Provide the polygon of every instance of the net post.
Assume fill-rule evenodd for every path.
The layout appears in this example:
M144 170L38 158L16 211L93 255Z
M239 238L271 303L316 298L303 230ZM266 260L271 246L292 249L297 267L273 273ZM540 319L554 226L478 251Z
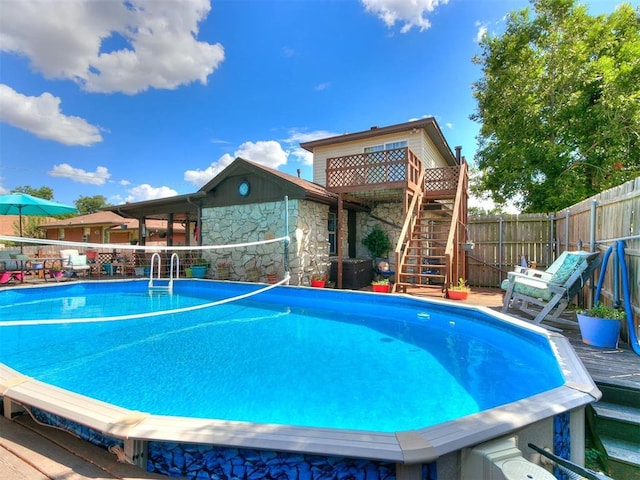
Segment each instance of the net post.
M284 269L285 277L287 280L286 284L289 284L290 273L289 270L289 257L288 259L289 251L289 245L290 241L289 234L289 219L288 200L288 196L284 196L285 212L285 226L284 224L285 230L284 251Z

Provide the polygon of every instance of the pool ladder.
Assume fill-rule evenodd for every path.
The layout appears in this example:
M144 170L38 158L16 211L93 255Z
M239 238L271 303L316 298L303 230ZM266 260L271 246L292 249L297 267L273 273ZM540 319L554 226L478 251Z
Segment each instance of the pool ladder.
M161 258L159 253L154 253L151 258L150 273L148 286L149 290L164 290L171 293L173 289L174 274L176 279L179 278L179 256L175 253L172 254L170 260L170 276L167 284L154 284L154 272L157 281L166 280L161 278ZM157 267L155 270L154 267L157 263Z

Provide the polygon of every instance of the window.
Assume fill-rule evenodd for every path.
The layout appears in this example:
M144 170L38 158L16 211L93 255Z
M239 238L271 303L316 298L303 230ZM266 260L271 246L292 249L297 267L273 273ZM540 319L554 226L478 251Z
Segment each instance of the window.
M329 254L337 254L336 241L336 224L337 226L336 213L334 212L329 212L328 221L328 230L329 250Z
M364 153L369 153L400 148L404 148L408 146L408 141L399 141L397 142L393 142L382 145L377 145L364 148Z
M394 150L408 147L408 141L397 141L388 143L381 145L376 145L364 148L364 153L367 154L367 161L370 165L367 178L370 180L366 183L380 183L394 181L403 181L405 178L405 166L406 156L404 150L385 153L377 153L390 150ZM375 166L376 163L386 163L386 165Z

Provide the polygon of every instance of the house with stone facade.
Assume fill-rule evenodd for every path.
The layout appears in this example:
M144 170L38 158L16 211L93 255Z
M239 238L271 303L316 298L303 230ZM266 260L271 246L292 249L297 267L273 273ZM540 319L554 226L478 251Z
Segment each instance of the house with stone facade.
M121 215L139 219L141 226L148 219L163 219L188 225L186 244L215 245L257 242L289 235L290 241L286 249L277 243L234 249L205 252L211 266L210 275L214 276L217 265L231 266L231 280L247 280L249 272L274 273L282 278L287 264L291 277L290 284L309 285L312 275L330 274L338 287L360 288L364 278L348 278L361 265L366 265L365 282L369 283L374 262L361 240L379 225L387 234L394 248L386 254L398 290L410 285L444 287L453 279L466 275L464 249L467 209L467 167L458 147L453 154L434 118L429 118L386 127L381 127L303 143L301 147L313 154L313 182L238 158L194 194L109 207ZM288 211L288 223L285 223L285 207Z

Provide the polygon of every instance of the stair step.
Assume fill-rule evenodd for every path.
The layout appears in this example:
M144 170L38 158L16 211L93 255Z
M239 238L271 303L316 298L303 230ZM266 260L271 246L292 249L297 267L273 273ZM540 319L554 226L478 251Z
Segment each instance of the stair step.
M626 405L622 405L600 401L593 404L592 405L598 416L600 418L626 423L640 427L640 408ZM640 436L638 440L640 441Z
M446 256L442 255L423 255L411 254L407 254L404 258L420 259L441 260L446 259ZM432 265L432 263L424 263L424 265Z
M640 468L640 443L627 440L623 440L606 436L601 436L601 439L609 457L609 461L613 460Z
M417 287L435 289L442 291L442 284L417 283L415 282L398 282L394 285L396 285L396 290L403 290L407 287Z
M603 395L601 401L597 403L605 402L631 406L640 406L640 391L625 386L608 384L603 382L597 382L597 386L601 391Z

